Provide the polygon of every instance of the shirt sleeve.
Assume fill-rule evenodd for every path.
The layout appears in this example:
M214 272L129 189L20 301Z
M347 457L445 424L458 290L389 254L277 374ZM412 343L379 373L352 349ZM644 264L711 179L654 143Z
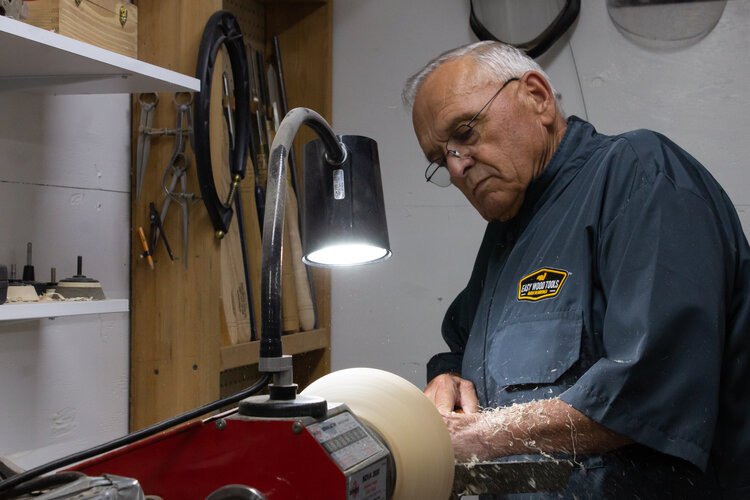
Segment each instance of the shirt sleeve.
M487 227L467 286L461 291L448 308L443 320L441 328L442 336L449 348L449 352L440 353L433 356L427 363L427 383L438 375L449 372L461 374L464 350L469 336L484 285L484 280L487 270L490 255L497 243L498 239L504 232L504 224L497 222L490 222Z
M701 193L662 171L640 186L611 222L600 230L595 271L606 302L602 331L592 333L601 336L604 354L573 386L561 395L561 399L604 426L658 451L684 459L705 470L717 421L721 358L726 319L725 309L727 273L725 266L729 251L712 205Z

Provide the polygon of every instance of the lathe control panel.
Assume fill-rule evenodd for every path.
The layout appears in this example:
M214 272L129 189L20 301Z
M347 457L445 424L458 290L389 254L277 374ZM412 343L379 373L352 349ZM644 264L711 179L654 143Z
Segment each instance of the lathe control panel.
M308 432L317 440L347 477L347 500L386 500L390 484L394 482L393 473L389 478L389 451L376 435L360 422L343 405L337 408L330 409L327 418L307 426Z

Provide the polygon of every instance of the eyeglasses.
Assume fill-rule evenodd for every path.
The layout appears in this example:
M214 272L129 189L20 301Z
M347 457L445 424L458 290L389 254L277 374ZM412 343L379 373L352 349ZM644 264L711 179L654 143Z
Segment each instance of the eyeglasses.
M478 112L467 122L458 126L450 135L446 143L446 155L440 160L431 162L427 167L425 171L425 180L441 187L447 187L451 185L451 179L447 164L449 157L460 159L466 158L469 156L466 148L475 144L479 138L479 134L475 129L476 122L483 111L487 109L500 93L509 83L520 80L515 77L506 80L500 88Z

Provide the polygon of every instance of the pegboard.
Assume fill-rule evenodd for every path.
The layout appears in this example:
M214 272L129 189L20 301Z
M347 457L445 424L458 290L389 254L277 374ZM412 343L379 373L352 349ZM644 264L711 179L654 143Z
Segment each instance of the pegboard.
M220 373L220 397L223 398L233 395L247 388L256 382L261 376L257 365L249 365L225 370Z
M258 47L263 47L266 39L266 15L265 6L260 2L244 0L224 0L224 8L234 14L240 24L240 28L246 41Z

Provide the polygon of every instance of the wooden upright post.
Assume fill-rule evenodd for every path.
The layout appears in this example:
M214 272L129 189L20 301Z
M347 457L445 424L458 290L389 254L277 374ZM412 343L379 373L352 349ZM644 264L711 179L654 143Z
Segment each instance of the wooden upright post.
M219 395L219 268L219 244L205 208L199 202L191 205L189 212L189 237L187 270L182 262L170 262L162 243L157 246L154 257L156 264L153 271L138 256L141 251L137 237L132 237L131 284L131 403L130 428L135 430L217 399ZM139 59L194 76L200 39L206 22L210 15L221 8L221 0L139 0L138 5L140 14L138 41ZM148 203L153 202L160 206L164 198L161 176L170 158L174 142L171 138L155 138L151 141L151 154L140 199L136 200L133 188L131 221L134 229L140 226L149 230ZM162 93L154 119L154 127L174 128L175 117L173 94ZM174 202L165 222L166 232L176 255L182 254L181 222L178 207ZM188 170L188 191L200 196L192 150L188 147L190 159ZM137 127L139 108L133 105L133 121ZM134 134L133 147L137 144L137 128Z

